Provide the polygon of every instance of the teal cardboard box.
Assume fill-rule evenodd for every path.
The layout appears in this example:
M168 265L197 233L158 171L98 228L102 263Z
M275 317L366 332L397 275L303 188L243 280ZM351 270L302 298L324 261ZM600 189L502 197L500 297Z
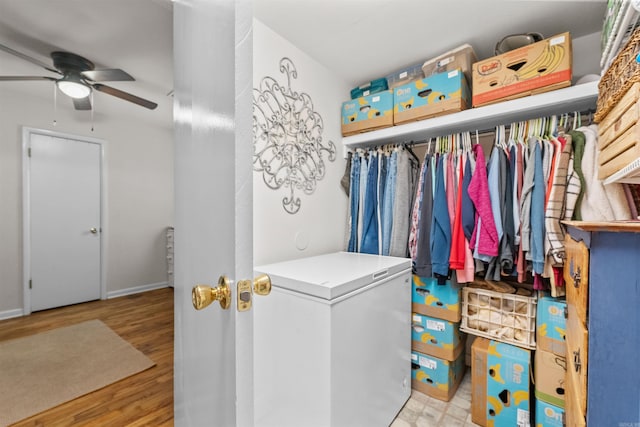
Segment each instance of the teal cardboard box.
M414 351L412 351L412 388L437 399L445 401L449 401L455 393L464 375L466 367L463 353L454 361L448 361Z
M472 405L471 409L472 421L477 424L498 427L529 426L531 413L530 396L531 351L508 344L482 338L477 338L472 347Z
M564 427L563 418L564 420L564 409L563 409L540 400L536 400L535 423L535 427Z
M393 92L389 90L347 101L342 104L341 115L341 125L342 135L346 136L377 129L388 127L393 125Z
M445 285L438 285L437 279L428 277L420 277L413 274L412 283L412 308L413 312L457 323L461 321L461 286L457 284L454 279L447 281Z
M566 343L565 339L566 327L566 301L563 299L554 298L550 296L544 296L538 299L536 318L536 338L537 348L562 356L566 356Z
M461 70L457 69L452 71L437 74L404 85L394 89L394 125L460 111L471 107L471 94L465 77Z
M465 334L460 332L459 323L454 323L449 321L415 313L412 314L412 349L441 359L452 361L456 360L464 350L465 342Z

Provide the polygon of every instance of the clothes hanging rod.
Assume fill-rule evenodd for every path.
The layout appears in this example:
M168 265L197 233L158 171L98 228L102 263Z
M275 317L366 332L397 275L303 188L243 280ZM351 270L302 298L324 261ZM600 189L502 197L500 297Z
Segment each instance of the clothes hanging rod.
M374 147L382 147L386 145L406 145L411 147L422 146L430 143L435 143L436 137L426 139L417 141L410 141L399 143L379 144ZM580 111L581 126L587 125L592 123L594 112L595 114L595 109L587 109L589 110ZM495 135L495 127L487 129L477 130L477 134L481 137L486 136L491 136ZM457 132L452 133L457 134L469 132L471 135L472 140L475 138L476 130L471 131ZM538 117L526 120L520 120L516 122L525 122L530 120L534 120L545 117L550 117L555 115ZM507 134L509 135L511 123L505 124ZM573 120L573 113L564 113L568 114L569 120ZM441 137L445 137L452 134L448 134L446 135L438 135ZM556 116L561 116L565 114L555 114ZM590 123L584 123L588 121Z

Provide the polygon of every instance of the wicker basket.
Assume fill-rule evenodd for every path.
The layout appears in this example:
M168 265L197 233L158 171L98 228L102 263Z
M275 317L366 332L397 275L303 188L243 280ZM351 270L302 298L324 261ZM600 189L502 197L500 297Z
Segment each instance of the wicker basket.
M636 62L636 58L640 52L640 28L635 30L623 50L619 52L615 59L602 77L599 84L599 94L597 102L597 109L594 118L595 122L599 123L620 100L622 97L634 83L640 81L640 63Z

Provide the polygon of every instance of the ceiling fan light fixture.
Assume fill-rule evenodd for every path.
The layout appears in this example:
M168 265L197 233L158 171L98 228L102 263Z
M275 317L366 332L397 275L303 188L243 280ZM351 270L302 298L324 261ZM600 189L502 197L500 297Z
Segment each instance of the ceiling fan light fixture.
M79 78L72 76L66 76L56 82L57 87L65 94L70 97L76 99L85 98L89 95L91 91L90 87L83 83Z

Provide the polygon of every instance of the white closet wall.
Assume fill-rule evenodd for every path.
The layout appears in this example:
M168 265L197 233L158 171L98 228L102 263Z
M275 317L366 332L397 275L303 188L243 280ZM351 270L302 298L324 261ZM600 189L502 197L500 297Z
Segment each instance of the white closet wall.
M323 141L333 141L336 146L336 160L329 162L325 152L326 176L317 183L316 191L311 195L306 195L300 190L296 191L302 202L299 212L295 214L286 213L282 205L282 198L289 195L288 189L271 190L265 184L261 173L254 172L254 265L260 265L342 250L343 246L346 220L347 197L339 184L345 169L340 129L340 105L349 95L351 85L338 77L335 73L320 64L262 23L254 19L254 65L254 87L259 87L261 78L269 76L286 85L286 76L279 71L280 60L284 57L290 58L297 70L297 79L292 79L291 86L296 92L306 92L311 98L315 109L321 116L324 122Z

